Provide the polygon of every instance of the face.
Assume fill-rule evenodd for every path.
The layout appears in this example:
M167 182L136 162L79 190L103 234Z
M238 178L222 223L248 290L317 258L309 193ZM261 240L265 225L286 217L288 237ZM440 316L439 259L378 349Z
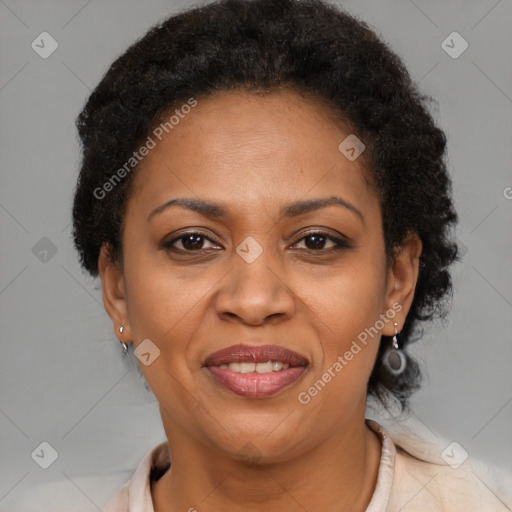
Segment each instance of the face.
M139 165L125 215L123 238L123 269L109 259L104 246L101 251L100 264L105 306L119 338L119 325L124 325L123 339L141 348L149 365L138 362L157 399L168 438L182 436L234 458L249 439L261 457L269 461L287 460L314 447L340 429L350 429L364 417L367 382L375 361L381 334L392 335L396 321L400 330L413 297L420 246L418 241L406 245L393 264L386 268L381 211L377 195L365 177L362 156L351 162L337 147L351 132L331 120L327 107L287 91L265 96L227 92L203 99L160 140ZM264 352L259 361L291 358L289 350L299 355L289 368L261 374L253 367L245 367L246 375L220 365L236 362L241 353L229 349L227 358L211 360L213 353L242 343L250 348L276 344L276 352ZM188 204L165 204L176 199L190 199Z

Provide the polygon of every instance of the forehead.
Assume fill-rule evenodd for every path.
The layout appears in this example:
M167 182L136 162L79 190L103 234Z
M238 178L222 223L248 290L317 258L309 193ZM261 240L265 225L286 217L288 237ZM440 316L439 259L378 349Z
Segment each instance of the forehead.
M191 109L184 109L179 117L175 115L171 129L157 131L161 139L154 135L155 129L150 135L155 144L137 167L131 200L132 206L148 212L171 198L180 196L209 198L238 210L243 207L263 208L267 205L271 210L276 202L288 203L296 200L338 194L351 198L363 208L368 208L376 198L368 184L362 157L350 162L337 147L351 132L341 121L336 122L334 114L326 104L305 98L291 91L280 91L263 96L244 92L223 92L197 101L197 105ZM162 118L169 121L176 108Z

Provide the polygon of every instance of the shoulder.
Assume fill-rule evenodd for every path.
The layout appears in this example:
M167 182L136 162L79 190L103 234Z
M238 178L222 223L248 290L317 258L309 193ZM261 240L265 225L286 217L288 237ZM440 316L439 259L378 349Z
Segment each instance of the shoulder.
M386 512L510 512L512 508L512 476L510 470L491 465L468 453L462 446L435 433L429 428L412 412L402 411L398 404L391 404L387 410L378 402L371 400L368 404L368 416L375 418L387 435L391 438L394 450L393 479Z
M169 447L167 441L161 443L149 451L141 461L131 477L119 490L111 499L103 510L103 512L128 512L132 511L143 512L154 512L151 490L151 480L153 475L161 475L165 471L170 460Z
M460 511L469 512L505 512L510 510L500 496L492 490L492 486L478 475L470 461L466 461L458 467L431 462L419 459L413 456L399 446L396 446L395 471L388 509L391 512L397 511L408 512L456 512Z
M103 512L129 512L129 487L132 480L131 479L123 485L119 490L110 500L106 506L103 510Z

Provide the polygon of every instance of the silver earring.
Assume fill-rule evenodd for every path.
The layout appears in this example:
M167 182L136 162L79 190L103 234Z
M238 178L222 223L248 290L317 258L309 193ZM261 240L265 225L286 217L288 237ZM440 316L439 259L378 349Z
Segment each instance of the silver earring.
M124 342L121 340L119 340L122 346L123 354L124 355L126 355L128 351L128 345ZM124 328L122 325L119 329L119 332L122 334L124 330Z
M403 351L399 349L398 340L397 322L394 323L395 329L395 333L392 339L392 348L388 348L384 354L382 361L388 371L392 374L396 376L402 374L406 367L407 361Z

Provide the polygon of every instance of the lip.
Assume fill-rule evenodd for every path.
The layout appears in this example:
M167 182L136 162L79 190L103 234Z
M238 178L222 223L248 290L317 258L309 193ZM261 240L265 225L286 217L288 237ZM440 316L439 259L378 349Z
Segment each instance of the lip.
M277 345L267 345L253 346L240 344L231 346L210 354L203 365L216 382L236 394L247 398L258 399L270 397L289 387L301 377L309 363L307 359L298 353ZM289 368L274 372L261 374L255 373L241 373L233 371L228 368L219 368L220 365L235 362L265 362L270 361L279 361L289 364Z
M277 345L254 345L238 344L220 350L213 353L208 356L203 366L218 366L222 364L228 364L231 362L255 362L253 363L272 361L280 361L288 364L292 367L308 365L308 361L305 357L298 353Z

